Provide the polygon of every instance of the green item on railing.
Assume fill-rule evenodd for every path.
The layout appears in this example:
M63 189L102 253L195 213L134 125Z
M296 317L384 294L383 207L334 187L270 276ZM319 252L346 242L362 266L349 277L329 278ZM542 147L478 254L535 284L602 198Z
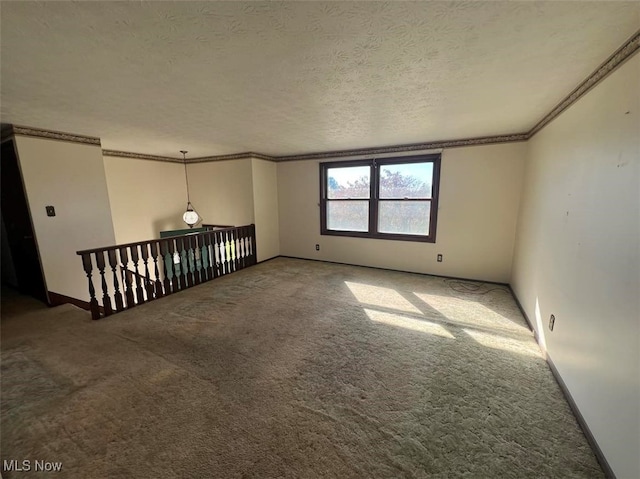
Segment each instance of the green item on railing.
M174 230L160 231L160 238L164 238L169 237L204 232L210 228L202 227L200 228L193 228Z

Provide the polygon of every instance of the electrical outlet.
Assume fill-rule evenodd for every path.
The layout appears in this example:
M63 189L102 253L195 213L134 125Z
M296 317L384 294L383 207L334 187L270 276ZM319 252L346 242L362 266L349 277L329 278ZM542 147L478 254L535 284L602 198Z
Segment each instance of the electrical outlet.
M443 256L442 254L438 254L437 257L437 262L442 262L443 260Z
M553 331L555 323L555 316L553 314L550 316L549 323L549 327L550 331Z
M321 245L317 244L315 246L316 251L319 251L320 250L320 246Z

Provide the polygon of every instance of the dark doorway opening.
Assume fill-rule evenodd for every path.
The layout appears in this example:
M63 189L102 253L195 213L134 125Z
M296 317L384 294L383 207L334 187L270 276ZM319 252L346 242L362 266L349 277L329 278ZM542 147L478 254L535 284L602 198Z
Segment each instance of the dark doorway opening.
M2 264L3 268L2 279L3 285L14 287L23 294L31 296L48 304L48 297L34 232L21 173L13 140L8 140L1 144L0 169L0 184L2 223Z

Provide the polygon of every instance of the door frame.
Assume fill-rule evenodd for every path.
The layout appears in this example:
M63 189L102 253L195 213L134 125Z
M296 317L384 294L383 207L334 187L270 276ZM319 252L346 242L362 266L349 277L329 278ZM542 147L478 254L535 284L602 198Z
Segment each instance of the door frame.
M4 148L6 143L11 143L20 183L20 187L22 191L23 205L26 208L28 225L30 228L33 241L32 243L35 249L34 253L38 263L38 269L40 274L42 289L41 291L31 291L27 292L23 291L24 284L21 285L20 277L16 263L16 252L9 241L9 246L11 250L12 261L16 274L18 285L18 289L21 293L30 295L44 302L48 305L51 305L41 256L32 216L32 211L26 189L25 183L15 137L14 134L0 139L0 146ZM7 211L8 206L2 202L3 219L6 225L6 216L3 212ZM0 159L4 163L7 159Z

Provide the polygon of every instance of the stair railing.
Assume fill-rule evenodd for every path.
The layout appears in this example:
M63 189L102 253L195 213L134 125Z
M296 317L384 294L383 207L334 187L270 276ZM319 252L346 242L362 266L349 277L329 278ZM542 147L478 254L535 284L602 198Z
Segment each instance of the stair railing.
M92 319L96 319L129 309L146 302L172 294L253 265L257 263L255 225L219 228L208 231L79 251L88 283ZM97 270L97 280L102 293L100 302L93 281L93 272Z

